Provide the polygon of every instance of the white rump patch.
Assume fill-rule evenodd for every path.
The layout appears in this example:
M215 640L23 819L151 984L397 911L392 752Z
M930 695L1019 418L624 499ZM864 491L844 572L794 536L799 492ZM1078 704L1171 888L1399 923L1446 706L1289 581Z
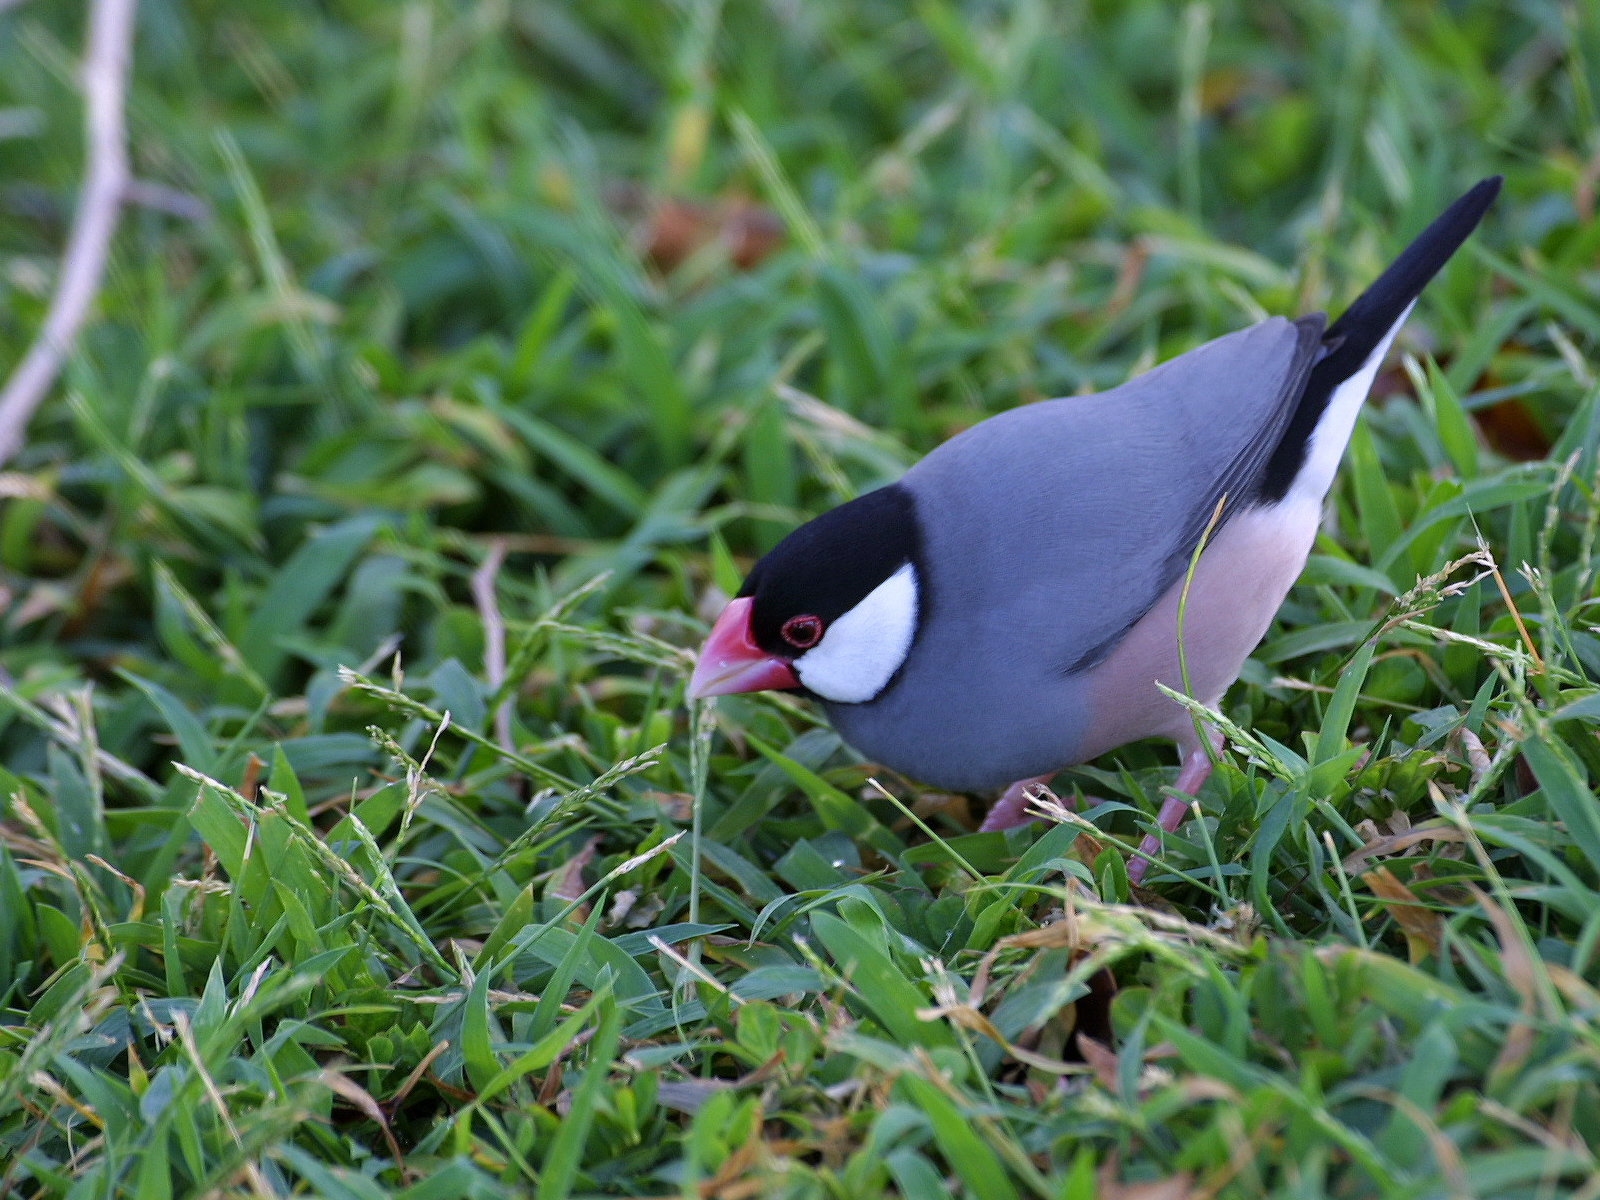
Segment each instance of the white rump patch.
M906 658L916 630L918 593L915 569L908 562L829 626L819 643L794 660L793 667L802 685L824 699L841 703L859 703L873 699L887 684Z
M1312 434L1302 467L1292 484L1291 493L1320 504L1330 487L1359 412L1392 341L1416 304L1412 301L1355 373L1334 388L1325 409Z

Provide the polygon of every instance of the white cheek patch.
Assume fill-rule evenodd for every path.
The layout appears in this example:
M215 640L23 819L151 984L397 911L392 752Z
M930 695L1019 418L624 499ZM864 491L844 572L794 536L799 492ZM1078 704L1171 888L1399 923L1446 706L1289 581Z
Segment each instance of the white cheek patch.
M915 569L907 563L830 625L820 642L794 661L793 667L802 685L819 696L835 703L860 703L874 698L887 684L906 658L916 630L918 595Z

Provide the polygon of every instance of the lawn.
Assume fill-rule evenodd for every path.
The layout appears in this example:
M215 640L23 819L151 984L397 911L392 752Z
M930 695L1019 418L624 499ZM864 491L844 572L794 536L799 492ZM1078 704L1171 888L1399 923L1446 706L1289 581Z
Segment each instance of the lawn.
M348 0L142 1L126 111L137 202L125 207L93 314L0 486L0 1200L197 1197L939 1197L1182 1200L1258 1197L1600 1197L1600 639L1595 622L1600 450L1600 14L1583 2L1300 0L1278 4L1088 0ZM1136 744L1057 777L1082 814L1004 834L973 833L987 798L936 794L860 761L807 702L773 694L689 705L682 688L705 626L755 557L804 518L885 481L956 430L1023 401L1101 388L1265 315L1339 310L1455 194L1498 171L1507 185L1482 229L1421 299L1358 426L1308 568L1223 706L1224 760L1139 890L1124 865L1176 772L1169 746ZM0 376L23 356L44 317L84 171L80 2L0 3Z

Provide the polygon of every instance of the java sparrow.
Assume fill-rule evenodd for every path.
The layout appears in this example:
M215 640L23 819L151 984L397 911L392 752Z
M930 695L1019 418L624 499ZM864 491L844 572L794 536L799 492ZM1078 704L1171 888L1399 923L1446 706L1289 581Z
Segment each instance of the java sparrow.
M1272 319L1211 341L1106 392L1029 404L990 417L941 444L893 483L837 507L794 530L754 565L738 594L715 621L687 685L691 699L766 689L798 689L819 699L842 737L863 755L924 783L963 792L1011 785L987 815L984 830L1023 824L1024 787L1135 739L1169 738L1182 754L1175 791L1192 797L1209 774L1211 758L1188 711L1155 689L1156 680L1180 692L1177 610L1193 551L1211 526L1187 589L1181 637L1191 696L1214 708L1264 633L1308 556L1335 471L1383 357L1420 292L1474 229L1500 188L1495 176L1479 183L1441 214L1330 327L1322 314ZM1175 831L1189 805L1174 796L1159 810L1159 829ZM1127 871L1136 882L1160 842L1152 832Z

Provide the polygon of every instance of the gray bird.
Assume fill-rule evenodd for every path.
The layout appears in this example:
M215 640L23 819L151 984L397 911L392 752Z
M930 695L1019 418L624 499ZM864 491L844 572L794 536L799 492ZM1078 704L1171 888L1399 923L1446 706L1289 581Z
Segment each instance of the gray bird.
M1474 229L1501 186L1497 176L1477 184L1436 219L1329 328L1322 314L1269 320L1209 342L1107 392L1030 404L986 419L936 448L894 483L838 507L797 528L761 559L711 628L688 685L690 698L767 689L798 689L819 699L843 738L865 756L930 785L964 791L1006 787L982 828L1003 829L1025 822L1026 787L1135 739L1171 738L1182 756L1175 789L1192 797L1209 774L1211 757L1187 711L1155 688L1156 681L1181 692L1177 612L1189 561L1206 535L1184 602L1182 644L1191 696L1215 707L1268 626L1307 558L1338 463L1382 358L1423 288ZM1160 830L1175 831L1188 805L1171 797L1157 815ZM1160 842L1152 832L1127 870L1136 882Z

